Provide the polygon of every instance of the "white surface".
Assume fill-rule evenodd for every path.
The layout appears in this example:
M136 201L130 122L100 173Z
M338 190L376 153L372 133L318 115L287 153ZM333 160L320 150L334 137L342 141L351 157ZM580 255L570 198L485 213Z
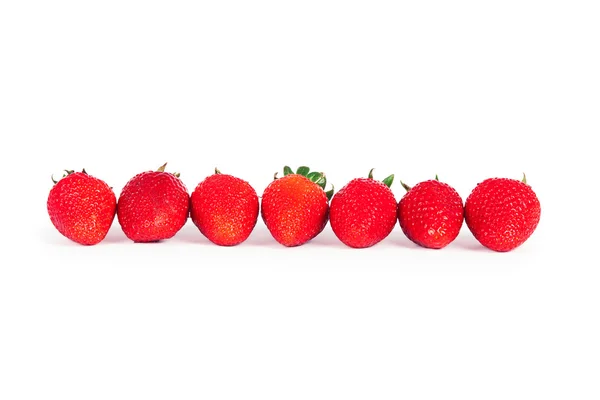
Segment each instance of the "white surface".
M0 399L398 399L470 399L599 399L600 356L598 314L600 276L595 249L597 222L596 158L587 139L599 133L599 14L596 2L517 1L500 2L229 2L3 2L0 6L0 149L4 167L2 249L0 273ZM116 221L106 241L92 248L74 245L55 232L45 210L51 172L83 168L108 182L118 192L135 173L159 167L166 160L191 190L215 167L248 180L260 193L283 164L323 170L338 189L353 177L366 175L372 166L380 179L392 172L410 185L438 174L465 198L476 183L490 176L520 177L523 171L542 202L542 221L532 238L516 251L502 255L482 249L464 226L457 241L441 251L422 250L409 243L397 225L390 238L370 249L352 250L339 244L328 226L320 237L300 248L286 249L273 242L261 220L248 242L232 249L210 245L189 222L175 239L154 245L128 243ZM404 191L396 181L393 188L398 200Z

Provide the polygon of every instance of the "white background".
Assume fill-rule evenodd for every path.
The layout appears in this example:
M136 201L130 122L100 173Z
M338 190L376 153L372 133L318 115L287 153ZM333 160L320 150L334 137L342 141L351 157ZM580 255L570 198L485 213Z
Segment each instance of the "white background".
M0 148L3 167L0 287L0 399L478 399L599 399L600 393L599 305L597 151L589 141L600 132L600 12L595 1L319 1L105 2L7 0L0 4ZM284 248L273 241L261 220L246 243L230 249L211 245L189 222L175 238L158 244L133 244L124 237L116 220L105 242L93 247L78 246L57 234L45 211L51 173L82 168L113 186L116 194L135 173L155 169L167 160L170 172L178 171L190 191L216 167L248 180L260 195L276 171L305 164L324 172L337 188L373 168L380 179L391 173L411 185L438 174L465 198L477 182L492 176L520 178L523 171L542 202L542 221L531 239L512 253L500 254L483 249L464 226L458 240L439 252L415 247L396 226L389 238L370 249L352 250L339 243L328 226L320 237L299 248ZM392 187L398 201L404 192L397 180Z

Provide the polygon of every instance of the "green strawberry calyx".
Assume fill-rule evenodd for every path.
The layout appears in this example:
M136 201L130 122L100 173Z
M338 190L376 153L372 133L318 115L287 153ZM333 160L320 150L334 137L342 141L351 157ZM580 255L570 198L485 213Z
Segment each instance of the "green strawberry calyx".
M521 181L523 183L527 185L527 182L526 175L527 174L523 173L523 177Z
M390 188L393 182L394 178L394 174L392 174L382 180L381 182L387 186L389 188ZM373 172L374 168L372 168L369 173L368 175L368 179L374 179L373 176Z
M407 192L411 190L412 187L406 184L402 181L400 181L401 186L407 191ZM439 178L437 174L435 176L435 181L438 181L439 183Z
M51 178L51 179L54 185L58 183L58 181L59 181L69 175L73 174L76 171L72 170L66 170L65 168L64 172L65 172L62 176L62 177L57 180L54 179L54 175L52 173ZM82 172L83 174L88 175L84 167L82 170Z
M167 165L167 162L164 163L164 164L159 167L156 171L157 172L165 172L165 169ZM172 173L175 177L180 178L180 173L178 172Z
M293 174L301 175L305 177L319 186L324 190L326 186L327 182L325 173L313 171L311 172L309 167L305 166L299 166L295 173L289 166L285 166L283 170L285 176ZM332 200L331 199L334 193L334 187L332 184L330 191L325 191L328 200ZM274 179L277 179L277 171L274 175Z

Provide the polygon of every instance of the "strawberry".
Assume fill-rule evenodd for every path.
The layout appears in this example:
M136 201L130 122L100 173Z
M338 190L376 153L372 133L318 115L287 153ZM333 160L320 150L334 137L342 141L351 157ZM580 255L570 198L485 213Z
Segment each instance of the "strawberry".
M153 242L173 237L184 225L187 220L189 211L189 196L186 188L179 178L179 174L168 173L164 171L166 163L156 171L143 172L135 176L127 182L119 197L117 208L117 217L123 231L127 237L135 242Z
M255 191L248 182L233 176L225 174L221 174L219 170L215 168L215 174L208 177L203 181L199 183L191 195L191 217L193 222L208 239L217 245L230 246L236 245L246 240L256 225L259 209L258 197Z
M333 231L340 241L353 248L364 248L372 246L384 239L391 233L396 222L396 213L397 203L390 188L395 175L390 175L381 182L373 180L372 169L369 173L368 178L358 178L352 180L333 197L330 208L330 223Z
M261 215L268 229L277 242L289 247L302 245L317 236L324 228L328 220L329 200L333 193L333 189L326 193L324 189L326 182L325 174L318 172L310 172L309 167L300 167L295 174L287 165L284 169L284 177L278 179L275 173L275 178L264 191L261 203Z
M100 242L105 238L114 219L116 208L116 197L111 188L102 180L88 175L85 169L81 172L75 172L71 170L65 170L66 174L57 182L53 180L55 184L50 191L47 202L47 209L52 223L61 234L73 241L85 245L94 245Z
M487 179L477 185L466 200L465 209L465 220L468 227L478 241L484 246L492 250L503 252L512 250L524 243L533 233L539 223L541 211L540 203L535 193L527 183L525 174L522 181L504 178L493 178Z
M407 191L398 204L398 220L403 232L411 241L425 248L440 249L452 242L458 235L463 223L463 201L455 189L445 183L439 182L437 175L435 180L429 180L419 183L412 188L400 182Z

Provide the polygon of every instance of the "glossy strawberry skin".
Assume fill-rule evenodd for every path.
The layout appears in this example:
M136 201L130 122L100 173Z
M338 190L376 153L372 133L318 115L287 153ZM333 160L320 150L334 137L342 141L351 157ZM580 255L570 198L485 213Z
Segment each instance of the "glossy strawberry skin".
M137 175L128 182L121 192L117 206L117 217L123 231L128 238L135 242L153 242L173 237L184 225L189 215L189 197L186 188L179 178L168 172L148 171Z
M337 238L348 246L355 248L364 248L372 246L384 239L392 232L396 222L396 213L397 205L392 191L383 183L370 178L358 178L351 181L333 196L330 207L330 225Z
M484 246L494 251L505 252L515 249L522 244L533 234L540 220L541 210L540 203L535 193L529 185L518 180L503 178L490 178L478 184L473 190L467 199L465 205L465 221L468 227L478 241Z
M323 230L327 223L329 206L327 197L322 188L302 175L294 174L289 174L270 183L263 193L261 204L261 214L266 226L276 241L287 247L299 246L314 238Z
M52 223L61 234L77 243L85 245L95 245L102 241L106 236L114 219L116 208L116 197L111 188L103 181L82 172L76 172L68 175L57 182L51 190L47 202L47 209Z
M420 183L411 188L403 197L398 204L398 220L401 228L407 238L423 248L441 249L456 239L462 227L464 212L462 199L452 187L436 180L429 180Z
M208 177L197 186L191 196L191 205L190 209L192 221L211 242L223 246L233 246L243 242L249 237L257 222L259 207L258 197L255 191L248 182L230 175L217 173Z

